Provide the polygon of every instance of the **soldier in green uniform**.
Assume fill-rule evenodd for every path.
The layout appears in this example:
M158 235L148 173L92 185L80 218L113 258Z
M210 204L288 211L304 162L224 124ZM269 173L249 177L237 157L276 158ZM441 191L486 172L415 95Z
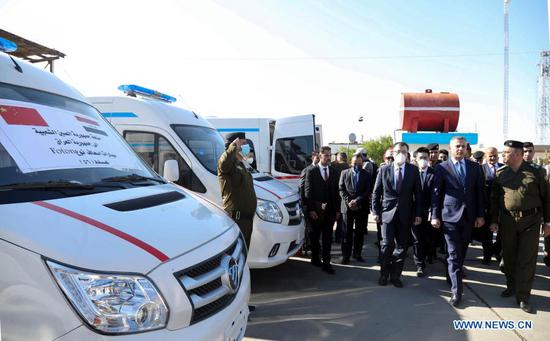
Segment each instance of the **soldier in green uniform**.
M546 169L537 163L533 162L535 154L534 146L532 142L524 142L523 149L523 157L526 162L531 163L535 167L540 169L548 180L547 173ZM550 237L544 237L544 257L543 259L545 264L550 267Z
M531 288L533 283L538 253L538 247L541 224L544 220L544 235L550 235L550 187L541 171L523 160L523 142L509 140L505 142L504 157L505 166L500 168L493 183L490 210L491 223L490 228L493 232L500 228L502 239L503 258L507 289L502 292L500 296L507 297L515 296L520 308L526 312L532 312L529 302Z
M249 147L244 133L232 133L227 136L226 141L226 150L221 156L218 162L218 176L220 184L224 210L233 218L238 225L245 239L247 249L250 245L253 225L253 220L256 209L257 201L254 188L252 176L243 162L244 155L248 155Z

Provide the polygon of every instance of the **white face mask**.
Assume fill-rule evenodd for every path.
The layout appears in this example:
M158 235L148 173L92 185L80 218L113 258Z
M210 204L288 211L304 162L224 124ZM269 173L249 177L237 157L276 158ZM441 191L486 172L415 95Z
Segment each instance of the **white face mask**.
M254 162L254 158L249 158L251 157L247 158L246 157L246 161L250 164L252 164Z
M424 159L421 159L417 161L418 165L421 169L424 169L428 167L428 161Z
M404 154L400 153L399 153L394 156L394 161L399 165L403 165L406 161L406 156Z

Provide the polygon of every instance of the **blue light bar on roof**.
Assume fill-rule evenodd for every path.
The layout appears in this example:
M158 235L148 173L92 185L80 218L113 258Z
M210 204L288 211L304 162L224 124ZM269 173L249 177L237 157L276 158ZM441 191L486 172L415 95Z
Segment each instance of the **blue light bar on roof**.
M17 49L17 44L9 40L0 37L0 51L7 52L5 53L15 52Z
M140 95L140 96L153 98L165 101L166 102L172 103L176 101L176 98L159 92L154 90L143 87L136 85L131 84L129 85L120 85L117 89L128 95L134 96L135 95Z

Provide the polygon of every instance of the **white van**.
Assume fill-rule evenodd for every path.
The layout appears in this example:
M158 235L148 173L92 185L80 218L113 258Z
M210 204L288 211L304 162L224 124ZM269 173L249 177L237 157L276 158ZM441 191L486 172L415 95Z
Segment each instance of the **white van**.
M198 193L218 205L222 205L222 199L219 181L217 174L217 162L224 149L224 140L208 121L195 113L173 105L175 98L146 88L134 85L124 85L118 88L129 95L110 97L90 97L89 101L112 123L139 155L161 175L173 172L164 166L167 160L175 160L180 176L175 182L180 185ZM253 173L255 193L258 199L257 211L254 218L250 249L248 255L248 264L250 268L265 268L275 266L284 262L298 251L304 241L304 222L297 193L286 185L262 173Z
M0 52L0 337L2 341L29 340L241 340L246 330L250 289L250 276L246 261L246 248L237 226L223 211L187 190L166 182L139 158L116 131L82 95L50 73ZM0 50L14 49L14 45L0 38Z
M301 171L311 163L311 154L314 149L319 149L322 144L322 135L321 126L315 124L315 115L299 115L282 118L275 120L267 118L227 118L209 117L205 118L224 136L233 132L244 132L254 154L255 164L259 171L271 174L275 178L286 183L296 191L298 188Z

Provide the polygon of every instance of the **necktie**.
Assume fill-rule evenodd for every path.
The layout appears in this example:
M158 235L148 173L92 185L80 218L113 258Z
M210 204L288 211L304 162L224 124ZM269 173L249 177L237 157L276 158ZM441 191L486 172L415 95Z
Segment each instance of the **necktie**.
M323 169L324 173L323 171L323 177L325 181L328 181L328 176L327 169L325 166Z
M358 183L359 173L354 173L353 176L353 182L354 190L357 190Z
M457 170L461 184L464 186L465 184L465 173L461 162L459 161L457 166L458 166Z
M423 171L422 173L421 171L421 183L423 189L424 187L426 174L427 173Z
M494 179L496 176L496 167L495 165L491 165L492 171L492 175Z
M401 190L403 177L402 176L401 168L399 166L398 171L398 176L396 185L396 189L399 194Z

